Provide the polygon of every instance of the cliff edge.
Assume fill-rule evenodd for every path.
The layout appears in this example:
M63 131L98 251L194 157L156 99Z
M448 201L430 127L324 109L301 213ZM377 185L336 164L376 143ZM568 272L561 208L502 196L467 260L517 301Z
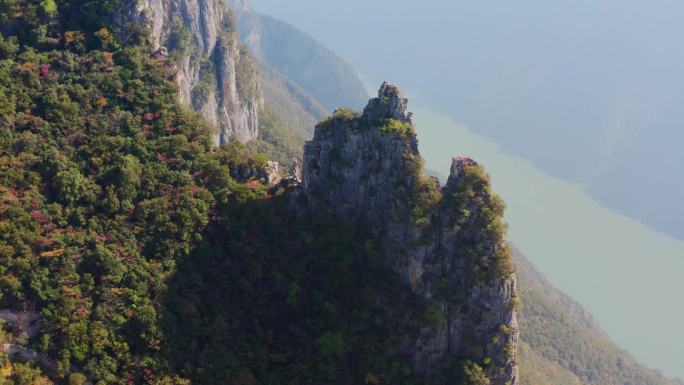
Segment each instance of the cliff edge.
M406 99L396 85L383 83L377 98L371 99L361 115L342 108L316 127L314 138L305 145L302 190L310 209L329 211L334 217L364 226L380 241L383 259L426 304L425 318L412 321L420 332L398 349L411 356L415 368L433 378L450 378L446 373L455 372L467 383L502 385L519 383L515 355L518 338L516 280L509 250L504 240L503 202L490 191L489 180L480 165L470 158L453 158L448 184L441 187L436 179L424 177L417 139Z
M141 26L146 29L149 42L156 50L157 55L170 57L176 61L176 81L178 85L182 104L200 113L204 118L219 128L213 139L217 145L233 140L244 142L258 138L259 110L263 103L255 63L238 41L234 17L222 0L136 0L115 18L126 34Z

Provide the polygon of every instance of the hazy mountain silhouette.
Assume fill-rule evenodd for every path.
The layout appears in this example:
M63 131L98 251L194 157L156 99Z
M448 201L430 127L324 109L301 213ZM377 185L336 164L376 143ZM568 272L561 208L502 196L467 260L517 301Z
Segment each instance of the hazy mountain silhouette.
M374 82L390 78L404 85L416 101L444 113L493 139L507 151L533 160L538 167L555 176L586 183L589 192L604 204L637 219L662 232L684 238L684 206L675 202L684 192L684 156L679 148L684 138L679 111L684 101L684 52L678 45L684 26L679 20L684 4L673 0L658 0L648 3L632 0L573 1L547 2L540 0L475 2L435 0L425 2L380 0L372 2L357 0L347 1L343 6L331 1L309 0L282 2L275 0L256 0L253 5L258 10L293 22L351 61L358 70Z

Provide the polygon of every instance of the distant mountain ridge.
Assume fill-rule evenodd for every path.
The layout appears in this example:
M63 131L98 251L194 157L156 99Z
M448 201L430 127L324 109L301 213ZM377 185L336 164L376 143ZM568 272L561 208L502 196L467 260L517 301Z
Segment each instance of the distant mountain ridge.
M265 103L265 105L271 108L293 128L305 137L310 135L316 123L324 118L327 113L326 108L322 106L320 102L299 85L276 70L267 63L259 60L259 74L261 81L261 88Z
M680 146L684 139L680 114L684 98L683 51L677 48L684 29L678 17L684 10L684 3L670 0L655 0L651 2L615 0L552 3L540 0L477 2L442 0L407 2L350 0L341 6L331 2L312 0L285 2L281 0L252 0L258 10L294 23L346 55L363 74L374 80L392 77L417 96L419 102L464 124L500 144L505 152L524 157L549 174L570 181L586 184L588 192L604 205L639 221L660 232L684 239L684 205L674 204L684 193L684 160Z
M364 106L369 97L364 85L352 67L335 53L302 31L287 22L255 12L247 0L226 0L237 17L239 35L241 40L257 58L300 86L330 111L342 106L358 109Z

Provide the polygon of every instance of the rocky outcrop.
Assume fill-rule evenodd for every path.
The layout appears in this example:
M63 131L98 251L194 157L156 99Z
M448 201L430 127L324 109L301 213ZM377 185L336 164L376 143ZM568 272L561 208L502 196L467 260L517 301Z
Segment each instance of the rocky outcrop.
M266 183L268 186L272 186L278 184L283 178L280 172L280 166L278 162L272 161L268 161L264 169Z
M401 348L412 357L416 369L436 379L446 362L460 361L465 376L485 375L492 385L517 384L518 376L515 354L518 337L516 281L508 249L503 237L502 202L490 191L488 177L473 159L455 157L447 184L441 188L436 178L424 178L418 144L406 98L396 86L385 83L360 116L348 110L338 110L327 120L317 126L314 137L305 147L302 189L311 210L326 210L340 219L366 224L380 241L386 263L400 275L405 283L425 301L427 316L415 322L420 334Z
M302 179L302 173L300 164L298 159L293 157L292 162L288 173L288 177L292 179L295 183L301 183Z
M40 332L43 327L43 324L39 313L33 310L23 311L16 311L8 309L2 309L0 312L0 320L12 329L12 339L22 339L35 338ZM22 361L33 363L52 372L57 371L59 367L57 361L48 355L26 347L18 343L13 343L4 340L0 342L0 350L9 356ZM69 374L73 372L77 372L79 369L74 366L64 370L65 374ZM90 380L85 384L91 384Z
M245 50L241 50L230 12L221 0L136 0L126 13L118 16L117 20L127 31L132 24L147 27L150 42L156 47L166 47L171 59L175 60L177 68L176 78L180 92L180 99L183 104L194 109L219 129L214 138L217 145L230 140L248 141L258 137L258 115L262 102L260 87L254 64Z
M408 110L408 100L397 86L384 82L380 88L378 97L370 100L364 110L363 118L371 124L382 124L388 119L393 119L402 122L412 124L412 114Z

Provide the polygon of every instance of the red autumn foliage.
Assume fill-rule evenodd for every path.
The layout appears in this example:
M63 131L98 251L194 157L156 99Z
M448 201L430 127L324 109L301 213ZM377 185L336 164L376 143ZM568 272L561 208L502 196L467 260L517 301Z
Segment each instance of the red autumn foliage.
M258 188L260 184L258 181L254 180L248 180L250 181L246 182L245 186L250 189L253 190Z
M31 218L39 223L44 224L50 222L50 217L42 212L38 210L35 210L31 212Z
M39 73L41 78L47 77L49 75L50 69L49 64L41 64L39 67Z
M144 369L143 372L143 377L148 383L152 383L152 382L154 378L152 371L149 369Z

